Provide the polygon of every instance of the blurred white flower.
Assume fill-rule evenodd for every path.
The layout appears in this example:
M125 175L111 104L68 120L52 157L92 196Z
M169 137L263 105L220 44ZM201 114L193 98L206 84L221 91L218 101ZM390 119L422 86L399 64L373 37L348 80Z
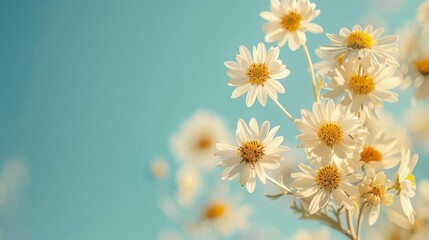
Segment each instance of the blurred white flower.
M214 195L207 200L202 209L201 214L200 221L198 225L199 229L197 230L205 231L207 236L207 231L213 231L215 232L214 236L218 235L225 236L229 236L235 232L244 230L248 225L248 219L253 210L249 205L240 203L239 195L229 195L227 189L218 189Z
M180 240L182 239L179 233L173 230L164 230L158 235L157 240Z
M429 180L425 179L421 180L418 184L418 194L419 194L416 200L416 209L418 209L418 217L422 218L429 219Z
M409 137L409 131L405 127L406 124L399 122L397 118L390 114L384 111L377 111L376 115L378 119L370 120L365 121L364 125L368 130L368 132L376 132L383 131L389 133L389 136L395 136L398 146L403 146L406 148L411 148L411 140Z
M414 85L416 89L415 92L415 96L416 100L424 100L428 98L429 96L429 54L428 54L418 58L417 60L413 62L413 66L409 68L410 72L410 75L411 79L414 79Z
M326 34L333 46L321 46L319 50L330 55L332 59L337 59L342 56L344 62L351 60L360 60L360 63L365 67L370 65L370 63L378 64L382 63L386 63L397 66L400 65L391 54L397 51L397 42L398 37L393 35L382 37L381 36L385 29L381 28L373 29L372 25L367 25L364 29L359 25L355 25L351 31L346 28L342 28L338 34Z
M168 166L167 162L163 159L162 158L158 158L154 160L153 161L151 165L151 172L154 177L158 179L162 179L163 178L167 175L168 171Z
M267 95L274 100L278 98L277 93L285 93L285 90L283 86L278 80L288 77L290 72L278 57L279 57L279 47L271 48L267 52L264 43L259 43L257 47L253 47L253 57L248 49L244 46L240 46L239 51L240 52L236 57L236 62L232 61L225 62L225 66L229 69L227 74L231 78L227 85L236 87L231 96L231 98L238 98L247 92L246 103L248 107L252 106L257 98L261 105L265 107L267 100Z
M174 155L177 159L184 161L196 167L214 168L216 165L215 159L216 143L222 141L227 141L231 138L229 132L226 127L224 120L215 114L205 111L198 111L189 119L182 123L181 127L178 133L174 134L171 139L171 148Z
M178 201L179 205L187 207L191 205L198 194L201 188L202 184L202 180L197 169L194 167L189 165L179 169L177 173L176 180L177 191L176 194Z
M320 14L320 10L315 10L317 4L312 3L308 0L282 0L281 2L278 0L271 0L271 12L263 12L260 14L262 18L269 22L263 26L263 29L266 34L265 39L266 42L273 42L278 41L278 44L281 48L287 41L289 44L289 48L293 51L306 44L306 37L305 32L318 33L322 33L323 29L320 25L310 22Z
M305 152L302 151L302 149L296 148L292 148L292 149L284 154L284 157L286 160L280 162L280 166L278 169L274 169L269 171L270 175L271 176L275 179L279 179L279 177L282 179L285 184L290 184L293 180L293 178L291 178L291 173L298 171L299 171L298 164L305 160L306 158ZM266 185L266 188L270 190L278 190L278 186L274 185Z
M386 211L387 221L382 221L378 226L370 228L367 235L365 239L370 239L391 240L417 240L412 237L412 224L410 224L407 218L403 215L390 208Z
M398 59L401 63L400 73L404 79L402 87L407 87L413 83L416 90L414 96L415 100L426 100L429 96L429 48L427 48L427 44L429 41L429 34L423 34L419 28L414 23L408 23L398 32L401 38L399 48Z
M396 239L410 240L408 239L415 240L426 240L429 233L428 218L424 218L419 214L416 215L415 223L410 223L408 218L395 210L388 209L387 214L386 213L388 220L394 224L390 224L389 228L384 235L391 236L395 235Z
M398 44L398 51L395 55L397 56L398 61L403 62L416 59L418 55L419 44L416 44L419 40L420 35L418 27L414 22L407 22L404 26L397 31L398 37L399 35Z
M281 145L284 138L281 136L274 137L280 127L278 126L270 130L270 124L267 120L259 127L257 122L253 117L249 123L249 128L242 118L237 123L236 139L237 138L238 147L225 143L217 143L218 152L215 154L224 160L217 164L221 167L225 168L222 174L222 179L232 180L240 174L240 183L243 187L245 184L247 189L250 193L254 191L256 183L256 174L263 184L265 184L266 178L265 169L277 169L280 165L279 161L283 160L282 154L290 149Z
M17 196L26 185L28 184L30 175L29 169L27 164L25 160L20 157L11 157L4 162L0 173L0 207L4 206L13 201L14 201Z
M399 37L398 44L398 51L395 55L400 64L400 68L398 69L397 74L399 76L403 79L401 84L401 88L406 88L410 86L413 80L409 75L410 67L413 67L411 63L417 59L419 54L419 46L418 41L419 43L420 33L418 27L415 22L407 22L404 26L397 31Z
M429 34L429 0L427 0L421 4L418 9L417 15L417 19L421 25L422 25L425 32Z
M376 8L377 11L381 16L380 12L393 13L399 10L401 10L405 2L405 0L367 0L368 3L374 5Z
M326 228L322 228L318 231L311 230L305 229L298 229L298 231L289 239L292 240L316 240L314 239L321 240L330 240L331 238L330 230Z
M363 178L361 175L353 174L354 170L347 167L334 161L325 165L321 164L317 161L314 161L313 164L316 168L314 169L307 165L302 164L298 165L302 172L291 173L291 177L296 180L290 184L290 187L297 190L296 195L301 198L311 200L308 213L313 214L326 206L331 198L332 197L337 207L339 208L343 206L348 209L353 209L353 204L349 196L358 194L357 188L351 184L358 181Z
M329 162L333 154L341 158L346 158L353 153L354 150L362 145L365 136L367 132L361 128L362 124L361 120L352 114L339 104L336 107L332 100L325 104L319 102L313 103L313 111L312 113L304 109L301 111L302 119L298 119L294 121L296 127L302 133L296 137L302 142L304 147L311 153Z
M169 196L167 195L166 195L162 197L159 202L159 206L161 210L165 215L168 218L173 221L177 220L179 218L180 214L180 209L177 204L177 201L176 201Z
M415 144L425 147L429 147L429 110L427 106L418 106L413 108L406 112L405 117L405 121L413 139Z
M393 202L394 193L386 193L388 189L392 185L391 181L386 179L386 176L384 172L379 172L374 176L370 176L373 174L368 174L368 176L364 176L362 183L358 187L362 200L363 198L366 202L365 208L371 207L368 220L369 225L373 225L379 218L381 205L391 205Z

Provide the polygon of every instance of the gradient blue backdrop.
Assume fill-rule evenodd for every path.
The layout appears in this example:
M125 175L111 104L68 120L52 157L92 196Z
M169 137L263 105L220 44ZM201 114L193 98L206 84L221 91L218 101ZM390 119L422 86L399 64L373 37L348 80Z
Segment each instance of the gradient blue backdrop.
M229 98L232 89L226 85L227 76L223 62L234 58L241 43L249 47L263 40L261 11L269 9L269 0L220 0L214 1L192 0L162 1L136 0L56 0L0 0L0 163L13 154L20 154L28 159L31 172L30 186L19 199L18 207L13 214L0 214L0 227L6 240L36 240L153 239L163 229L171 225L158 210L154 194L156 185L148 170L151 159L161 155L171 159L168 142L170 134L177 130L180 121L188 117L197 109L206 108L225 116L232 131L236 119L254 116L283 126L280 133L285 135L288 143L297 144L294 138L296 131L292 125L271 102L265 109L258 106L248 109L243 98L234 101ZM383 17L388 24L388 32L393 33L405 20L412 19L420 1L406 1L401 8L389 10L389 5L380 8L370 3L379 1L326 1L315 1L322 12L315 22L322 25L326 32L337 33L340 27L350 27L363 21L368 14ZM298 115L300 108L309 108L312 102L311 87L302 50L291 52L284 48L280 56L293 73L283 82L288 92L279 99L294 115ZM281 228L286 236L303 224L285 210L281 214L268 206L266 212L258 211L264 219L252 218L261 222L266 220ZM399 115L409 104L409 94L405 93L397 106L388 105L388 110ZM328 40L322 35L308 35L308 44L311 51ZM266 203L266 199L260 193L246 196L255 203ZM429 165L424 162L420 164L424 168Z

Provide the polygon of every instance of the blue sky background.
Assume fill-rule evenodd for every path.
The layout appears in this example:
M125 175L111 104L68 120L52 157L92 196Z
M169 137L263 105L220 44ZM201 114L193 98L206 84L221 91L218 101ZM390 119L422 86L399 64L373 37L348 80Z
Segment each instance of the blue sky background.
M19 197L13 210L4 209L0 210L0 227L6 240L33 240L154 239L163 228L176 226L166 220L157 207L156 184L148 170L152 159L161 155L172 161L174 171L175 164L170 153L168 139L182 121L199 109L207 109L222 115L233 131L237 119L255 117L259 120L269 120L275 125L282 125L281 132L289 145L296 145L296 129L270 101L265 109L256 104L253 108L246 108L244 98L230 100L231 88L227 86L226 69L222 62L234 59L240 45L250 47L263 40L264 34L261 29L264 22L258 13L269 9L269 0L222 0L212 1L190 0L167 1L129 0L76 0L72 1L26 0L1 0L0 5L0 145L0 163L12 155L23 155L27 160L31 174L30 184ZM407 1L395 8L395 1L340 1L316 1L322 13L315 21L324 27L325 32L336 33L341 28L364 22L368 16L386 21L387 33L392 33L407 20L413 19L420 1ZM292 73L283 83L287 92L278 99L297 117L301 108L309 108L313 101L306 62L302 50L291 52L284 47L279 54ZM244 196L260 208L252 218L256 222L265 222L279 227L284 235L290 235L303 224L285 208L281 214L272 206L268 206L261 189L254 194ZM399 117L410 105L410 94L405 91L397 105L387 104L387 110ZM320 45L329 42L324 35L308 35L308 45L311 52ZM423 154L416 178L422 178L429 164L425 160L428 154ZM318 228L318 224L307 225Z

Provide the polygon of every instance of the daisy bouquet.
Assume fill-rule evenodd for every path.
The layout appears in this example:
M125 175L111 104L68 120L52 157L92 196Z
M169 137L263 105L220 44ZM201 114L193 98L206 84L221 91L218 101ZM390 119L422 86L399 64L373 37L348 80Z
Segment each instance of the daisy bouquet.
M276 42L278 47L268 47L262 42L250 48L241 45L234 61L225 62L229 78L228 85L234 87L231 97L236 98L246 94L246 107L252 107L257 100L263 106L272 100L301 133L295 137L301 142L300 147L306 154L306 161L298 166L300 171L291 174L292 182L283 182L284 177L272 178L269 171L279 168L281 161L289 161L282 155L291 148L283 146L284 136L278 136L279 126L271 126L269 121L259 122L252 117L249 121L238 119L234 142L218 142L216 155L219 159L218 166L224 169L220 177L225 180L239 179L239 183L251 194L259 181L264 184L268 181L278 187L280 193L266 194L268 198L276 199L287 194L295 200L291 207L304 219L317 220L340 232L350 239L361 239L362 222L366 220L370 226L377 222L382 208L388 208L396 201L400 203L403 216L413 225L416 213L411 203L417 189L413 173L419 156L411 153L409 147L390 131L386 131L381 121L380 112L384 102L396 103L399 95L392 90L402 84L402 78L398 72L400 65L394 54L398 51L398 36L384 34L384 29L356 25L352 29L342 28L338 34L326 34L330 42L329 46L321 46L315 53L323 60L313 65L309 51L306 45L307 33L323 33L323 28L312 21L321 13L310 0L271 0L270 10L260 14L267 22L263 27L266 43ZM278 94L286 93L282 81L289 76L290 71L280 58L280 48L287 45L292 52L302 48L308 63L314 101L310 109L302 109L299 117L292 116L278 100ZM419 13L423 20L425 13Z

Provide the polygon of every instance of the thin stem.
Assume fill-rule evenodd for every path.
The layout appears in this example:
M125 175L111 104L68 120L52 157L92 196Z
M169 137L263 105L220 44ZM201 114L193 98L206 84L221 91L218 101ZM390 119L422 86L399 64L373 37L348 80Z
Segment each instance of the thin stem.
M320 211L312 215L308 213L308 211L301 206L301 207L296 204L296 202L295 201L291 208L296 212L301 213L301 215L300 219L314 220L318 220L319 221L323 224L325 224L343 234L348 238L351 240L356 240L354 235L348 230L343 228L341 225L341 221L339 217L337 217L336 221L329 216L324 212ZM336 215L340 213L338 212L337 211Z
M336 219L338 223L340 228L342 229L343 227L342 228L341 217L341 212L344 206L340 206L342 207L340 208L335 211L334 207L333 210L336 217Z
M354 239L356 239L356 233L355 233L353 224L352 217L350 211L351 210L346 209L346 216L347 222L349 229L350 232Z
M360 234L361 226L363 218L362 219L363 213L363 209L365 205L365 201L364 203L362 203L360 210L359 208L359 213L357 225L356 236L356 240L359 240L360 238Z
M283 184L281 184L277 181L270 177L271 176L266 175L266 179L267 179L280 188L288 194L293 192L289 189Z
M316 84L316 80L314 72L313 64L311 59L310 54L306 45L304 43L303 47L307 60L309 66L311 77L313 88L313 89L315 100L317 103L319 100L319 93L317 89L318 89L318 85Z
M294 121L294 119L290 113L277 101L279 100L274 100L273 98L273 100L277 105L290 120Z

